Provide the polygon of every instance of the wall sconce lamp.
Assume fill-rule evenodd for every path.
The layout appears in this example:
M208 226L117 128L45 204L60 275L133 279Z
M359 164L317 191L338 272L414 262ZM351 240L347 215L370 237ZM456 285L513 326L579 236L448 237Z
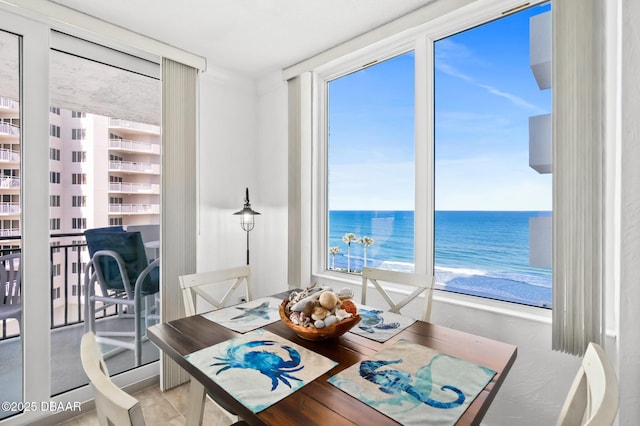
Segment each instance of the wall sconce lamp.
M249 233L254 227L255 223L254 216L261 214L251 209L249 198L249 191L246 187L246 194L243 209L233 214L241 216L241 226L244 231L246 231L247 245L247 265L249 265Z

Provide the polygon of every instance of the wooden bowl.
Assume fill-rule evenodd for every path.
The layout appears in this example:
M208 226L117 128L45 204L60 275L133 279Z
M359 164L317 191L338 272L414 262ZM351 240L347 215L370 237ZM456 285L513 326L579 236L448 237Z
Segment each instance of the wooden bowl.
M344 319L328 327L322 328L316 328L312 326L306 327L294 324L287 316L285 313L285 307L289 300L284 299L279 308L279 312L282 322L290 328L300 337L307 340L323 340L338 337L344 334L357 324L362 320L359 314L349 318Z

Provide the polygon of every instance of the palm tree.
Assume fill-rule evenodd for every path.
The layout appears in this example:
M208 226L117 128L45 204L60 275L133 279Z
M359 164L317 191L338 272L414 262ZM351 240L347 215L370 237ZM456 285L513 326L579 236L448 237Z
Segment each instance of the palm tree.
M340 254L341 250L339 247L335 246L336 247L331 247L329 248L329 252L332 256L332 269L335 270L335 257L339 252Z
M374 244L374 239L370 237L366 236L364 236L357 241L363 245L364 254L363 267L367 267L367 247L368 247Z
M348 233L343 236L343 241L347 244L348 248L347 257L347 272L350 272L350 246L351 242L353 242L357 241L357 236L353 233Z

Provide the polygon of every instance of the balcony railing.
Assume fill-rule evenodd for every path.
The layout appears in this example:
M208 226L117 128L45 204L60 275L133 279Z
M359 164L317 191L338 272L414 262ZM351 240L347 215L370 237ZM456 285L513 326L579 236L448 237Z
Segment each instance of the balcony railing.
M160 209L158 204L109 204L109 213L112 214L159 214Z
M122 182L111 182L109 185L109 191L114 192L134 194L160 194L160 186L156 184L132 183Z
M155 125L148 124L131 121L122 119L110 118L109 123L109 127L117 127L130 129L158 135L160 134L160 127Z
M0 123L0 134L2 134L12 136L19 136L20 134L20 128L16 126L6 123L2 122L4 123Z
M11 99L3 97L0 97L0 108L15 111L19 111L19 103Z
M131 140L123 139L109 139L109 148L114 149L121 150L160 155L160 145L146 142L135 141Z
M160 174L160 166L157 164L134 162L122 161L111 160L109 163L109 171L122 171L143 173L152 174Z
M5 189L19 189L20 187L20 178L12 177L0 177L0 188Z
M4 203L0 203L0 214L19 214L20 212L20 203L5 202Z
M50 328L54 329L76 324L84 323L84 266L90 261L83 233L70 233L66 234L51 234L52 241L56 242L63 238L76 237L71 244L50 245L50 261L53 268L49 287L51 304ZM8 329L6 320L1 322L0 341L20 334L18 329ZM4 235L0 236L0 242L6 245L18 245L21 238L19 231L16 235ZM114 316L118 313L115 306L109 308L107 312L96 310L96 317ZM0 255L22 251L19 247L14 249L0 249ZM18 231L20 230L4 230L8 231Z
M0 149L0 161L2 161L18 163L20 162L20 156L19 152L14 151L6 149Z

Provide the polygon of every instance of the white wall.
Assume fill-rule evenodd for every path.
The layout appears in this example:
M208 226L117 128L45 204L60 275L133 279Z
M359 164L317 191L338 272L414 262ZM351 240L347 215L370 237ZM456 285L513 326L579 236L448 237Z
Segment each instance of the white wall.
M199 154L199 204L197 262L197 271L211 270L246 264L246 233L241 229L239 217L232 214L243 207L245 188L249 187L252 208L259 212L254 230L250 232L250 257L254 298L286 290L287 226L287 153L286 84L282 81L280 71L266 77L259 83L210 66L208 71L200 76L200 139Z
M256 165L257 160L256 145L258 130L257 120L258 114L255 82L210 66L208 71L202 74L200 80L200 129L198 153L198 217L197 268L199 272L246 264L246 233L241 229L239 217L232 214L242 209L244 200L245 188L249 186L251 203L258 209L256 187L257 178Z

